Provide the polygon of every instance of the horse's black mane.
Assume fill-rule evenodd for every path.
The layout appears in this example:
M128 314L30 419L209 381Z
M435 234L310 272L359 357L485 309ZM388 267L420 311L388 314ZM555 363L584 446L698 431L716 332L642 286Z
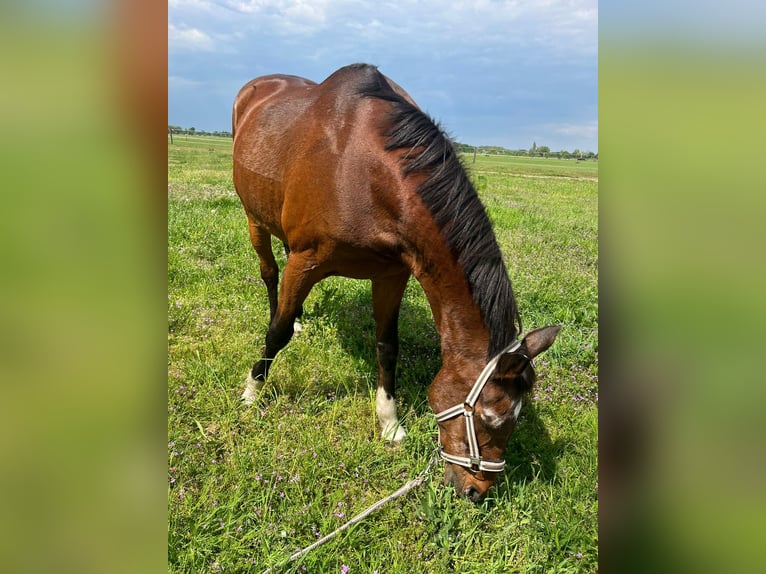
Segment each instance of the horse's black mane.
M374 66L359 66L367 77L358 92L361 96L381 99L391 102L390 126L383 134L387 139L386 150L403 149L402 172L405 176L412 173L429 174L417 189L424 203L428 207L448 246L462 268L474 300L478 306L490 335L488 355L492 357L512 342L522 329L521 322L509 277L489 219L483 206L450 139L432 119L393 90L382 74Z

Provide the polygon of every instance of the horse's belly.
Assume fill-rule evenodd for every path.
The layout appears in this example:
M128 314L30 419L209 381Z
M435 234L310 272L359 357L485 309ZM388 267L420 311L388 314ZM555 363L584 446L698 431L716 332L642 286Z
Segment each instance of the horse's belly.
M332 253L319 254L321 258L328 262L328 274L339 275L356 279L373 279L400 275L405 268L398 243L386 234L377 238L379 240L363 243L351 243L340 240L332 243Z

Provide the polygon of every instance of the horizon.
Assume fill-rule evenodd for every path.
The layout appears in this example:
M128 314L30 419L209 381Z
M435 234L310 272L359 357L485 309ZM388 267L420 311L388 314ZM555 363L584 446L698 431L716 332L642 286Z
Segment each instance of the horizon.
M474 144L450 139L455 146L467 146L479 150L483 149L490 150L494 149L511 152L530 151L535 144L537 148L544 147L549 147L549 153L559 153L566 152L571 154L575 151L579 151L583 154L588 154L592 153L598 156L598 150L582 149L578 147L570 149L555 149L545 144L538 145L533 140L533 146L527 147L508 148L503 146L482 144ZM174 124L168 124L168 128L178 128L183 131L173 131L174 134L199 136L208 137L216 137L231 138L232 134L231 130L199 130L194 126L185 127ZM195 130L194 134L185 133L191 130ZM458 150L461 154L470 152Z

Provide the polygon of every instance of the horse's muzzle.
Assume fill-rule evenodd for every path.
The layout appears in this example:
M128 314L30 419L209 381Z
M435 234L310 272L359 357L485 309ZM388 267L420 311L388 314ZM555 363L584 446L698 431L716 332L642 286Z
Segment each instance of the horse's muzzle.
M458 493L469 498L472 502L477 503L481 502L486 496L489 489L494 482L494 478L490 479L479 479L477 475L471 473L451 463L445 464L444 481L445 485L452 485Z

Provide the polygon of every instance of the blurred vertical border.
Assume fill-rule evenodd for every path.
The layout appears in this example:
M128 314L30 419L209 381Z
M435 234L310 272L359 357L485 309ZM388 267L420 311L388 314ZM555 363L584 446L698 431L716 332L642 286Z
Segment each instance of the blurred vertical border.
M0 485L4 507L0 513L0 572L145 572L166 570L165 423L166 163L167 5L146 0L12 1L0 7L0 153L2 204L0 211Z
M759 3L736 1L727 3L601 2L599 38L601 323L600 430L600 568L605 572L753 572L763 569L766 504L766 460L762 428L766 391L761 363L766 302L765 227L766 187L764 183L763 136L766 131L766 8Z
M146 0L6 2L0 20L0 156L2 200L0 235L0 481L4 502L0 522L0 572L145 572L166 570L165 394L167 5ZM763 232L766 197L760 147L766 128L765 23L763 6L755 2L671 3L600 2L600 243L601 255L601 566L603 572L753 572L762 569L766 488L761 413L766 397L761 365L766 287Z

